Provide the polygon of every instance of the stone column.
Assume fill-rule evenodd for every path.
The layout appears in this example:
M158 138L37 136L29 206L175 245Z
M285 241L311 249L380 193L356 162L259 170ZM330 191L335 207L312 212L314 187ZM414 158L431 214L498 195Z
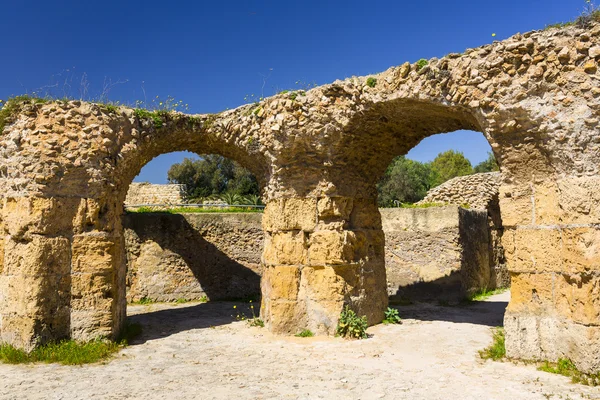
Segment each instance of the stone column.
M511 276L511 300L505 316L506 345L508 357L530 360L546 360L555 361L559 358L570 358L581 371L600 371L600 178L594 176L586 177L550 177L525 183L505 184L500 189L500 201L503 224L505 228L503 239L508 266Z
M384 258L384 238L376 199L324 196L323 197L281 198L268 202L263 218L265 241L263 257L262 298L261 314L271 332L286 334L294 334L304 329L323 334L334 334L341 310L346 304L360 315L366 315L370 325L383 320L383 312L387 304L386 280Z

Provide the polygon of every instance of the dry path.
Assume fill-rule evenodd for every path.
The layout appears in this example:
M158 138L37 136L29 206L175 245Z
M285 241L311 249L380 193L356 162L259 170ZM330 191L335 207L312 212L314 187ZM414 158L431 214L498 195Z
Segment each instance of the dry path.
M369 340L349 341L337 338L293 338L273 337L266 329L252 328L232 318L234 303L218 302L204 304L135 306L130 308L131 319L144 325L144 333L140 339L108 363L79 367L54 365L0 366L0 399L478 399L600 399L600 389L571 384L567 378L537 371L535 367L480 360L476 352L491 343L491 327L500 325L509 294L501 294L470 307L445 307L423 304L398 308L405 319L403 325L371 327ZM246 305L238 303L238 310Z

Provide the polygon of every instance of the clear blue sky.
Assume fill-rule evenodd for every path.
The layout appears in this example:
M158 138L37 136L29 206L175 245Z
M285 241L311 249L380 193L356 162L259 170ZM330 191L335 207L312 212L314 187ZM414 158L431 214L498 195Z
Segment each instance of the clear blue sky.
M144 99L143 88L147 98L170 95L189 104L189 111L195 113L216 112L242 104L247 95L260 96L264 76L268 76L264 90L265 96L283 89L297 87L296 82L324 84L342 78L379 72L391 66L424 58L438 57L506 38L515 33L543 28L547 24L573 19L583 11L584 0L420 1L327 1L323 0L287 1L112 1L21 1L4 1L1 8L2 54L0 65L0 99L50 86L53 94L79 97L82 75L86 73L91 96L99 96L105 79L128 82L114 86L109 93L109 100L131 103ZM460 132L428 138L408 154L412 159L429 161L439 152L450 148L461 151L475 164L485 158L489 147L481 134ZM157 158L147 165L138 179L164 183L169 165L182 160L183 153L171 153Z

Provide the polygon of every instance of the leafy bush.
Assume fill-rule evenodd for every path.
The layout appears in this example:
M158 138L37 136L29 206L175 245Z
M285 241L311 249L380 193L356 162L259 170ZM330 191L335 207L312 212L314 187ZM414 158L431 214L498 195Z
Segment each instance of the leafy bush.
M358 317L356 313L347 306L341 312L336 331L336 334L343 337L348 337L352 338L361 339L367 338L366 330L368 326L366 316Z
M299 337L313 337L314 335L314 333L308 329L305 329L294 336Z
M376 78L370 77L369 77L366 82L366 85L372 88L374 88L376 86L377 80Z
M427 65L428 65L428 61L425 59L421 59L417 61L416 65L417 71L419 71Z
M399 316L398 310L388 307L386 311L384 313L385 317L383 321L381 321L385 324L401 324L401 319Z

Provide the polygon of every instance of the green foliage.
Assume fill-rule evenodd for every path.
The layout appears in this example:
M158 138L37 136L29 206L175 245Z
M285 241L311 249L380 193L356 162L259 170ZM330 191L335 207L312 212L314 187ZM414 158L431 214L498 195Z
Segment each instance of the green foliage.
M7 125L13 122L13 118L18 114L24 105L29 104L43 104L48 102L48 99L44 98L32 97L28 95L19 96L13 97L5 101L0 99L0 135L6 126Z
M504 328L496 328L493 333L493 342L490 346L483 350L479 351L479 354L482 359L491 359L495 361L499 360L505 357L506 353Z
M432 174L430 180L431 187L437 186L455 177L472 174L473 170L470 161L466 158L462 152L457 152L453 150L449 150L439 154L431 163L431 170Z
M314 333L312 331L308 329L305 329L295 335L297 337L313 337L314 335Z
M504 288L500 288L498 289L489 290L487 289L481 289L469 295L468 298L469 301L482 301L494 295L503 293L507 291L509 289Z
M140 120L151 120L155 128L160 129L164 124L163 118L163 114L157 111L149 111L145 109L139 108L134 109L134 115Z
M248 316L242 309L238 309L237 305L232 306L235 311L236 309L236 314L235 318L239 321L247 321L248 325L252 327L264 327L264 322L255 312L254 307L253 300L248 300L248 310L250 314Z
M342 312L341 312L336 331L336 335L352 338L361 339L367 338L366 330L368 326L366 316L358 317L354 311L349 308L347 305Z
M499 167L493 154L494 153L488 152L488 158L475 166L473 169L474 174L475 173L483 173L488 172L499 171Z
M416 65L417 71L419 71L427 65L428 65L428 60L424 59L421 59L417 61Z
M366 85L372 88L374 88L375 87L377 83L377 79L372 77L369 77L366 82Z
M168 179L170 183L177 183L185 185L186 195L187 199L200 198L205 198L210 196L214 196L218 197L225 194L243 196L259 196L260 193L257 180L250 172L235 162L219 155L206 155L197 160L186 158L180 163L172 165L168 172Z
M431 186L430 182L430 178L432 174L431 167L427 164L422 163L408 159L404 156L400 156L395 158L388 167L384 175L377 185L378 193L378 202L381 207L389 207L394 206L394 201L398 201L404 203L413 203L423 199Z
M557 363L551 363L547 361L537 368L538 370L550 373L562 375L568 377L570 377L573 383L579 383L591 386L600 386L600 372L593 374L587 374L579 371L574 363L570 359L559 358Z
M446 205L443 203L421 203L417 204L411 203L400 203L399 208L425 208L440 207Z
M393 308L388 307L384 312L385 317L382 323L387 324L401 324L401 318L400 318L398 310Z
M142 207L137 207L128 209L127 212L132 213L165 213L174 214L197 213L258 213L263 212L263 208L247 207L231 207L227 206L223 207L219 206L211 207L175 207L171 208L165 207L152 207L144 206Z

